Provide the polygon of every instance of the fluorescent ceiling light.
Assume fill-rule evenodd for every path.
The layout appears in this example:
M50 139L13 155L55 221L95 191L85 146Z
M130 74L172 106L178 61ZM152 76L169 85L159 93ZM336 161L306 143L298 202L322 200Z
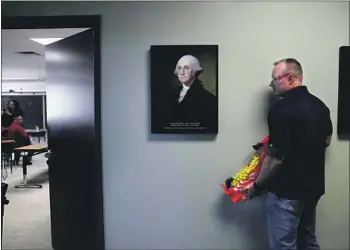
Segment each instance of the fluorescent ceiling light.
M1 80L10 81L39 81L44 79L43 77L31 78L16 78L2 77Z
M28 38L31 40L38 43L43 45L47 45L58 41L64 39L62 38Z

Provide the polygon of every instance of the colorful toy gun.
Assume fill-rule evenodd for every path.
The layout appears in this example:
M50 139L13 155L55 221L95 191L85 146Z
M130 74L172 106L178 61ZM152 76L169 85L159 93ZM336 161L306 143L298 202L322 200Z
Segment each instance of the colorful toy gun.
M247 198L243 191L245 187L246 187L255 181L258 176L260 172L261 166L265 157L266 153L269 136L267 134L262 140L253 146L254 151L247 157L250 158L249 163L239 170L233 177L229 177L225 182L225 184L221 184L221 186L224 190L226 195L230 197L231 200L235 203L241 200L244 202L248 199Z

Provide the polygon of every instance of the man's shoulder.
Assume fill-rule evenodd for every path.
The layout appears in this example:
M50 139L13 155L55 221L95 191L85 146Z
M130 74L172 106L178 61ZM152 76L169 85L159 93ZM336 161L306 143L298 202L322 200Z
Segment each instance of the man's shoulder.
M217 99L216 95L215 95L211 92L207 90L204 86L200 86L197 90L198 95L200 95L202 99L203 98L208 101L215 101Z
M9 130L16 131L23 129L22 128L22 127L14 123L13 123L9 126Z
M204 88L203 87L205 95L209 98L215 100L217 98L216 95L215 95L211 92Z
M275 103L269 110L268 115L270 117L280 117L288 113L288 109L287 108L289 104L288 100L287 100L283 98Z
M324 107L328 109L328 108L324 101L323 101L318 97L317 96L310 93L310 94L314 100L315 102Z
M317 109L326 112L330 112L330 111L326 104L318 97L314 94L308 91L306 91L297 95L289 96L291 97L284 98L280 101L280 105L284 107L282 108L287 111L294 112L298 110L302 110L306 107L310 107L314 110Z
M311 103L313 104L312 106L326 113L330 113L330 109L328 107L325 103L325 102L320 99L320 98L315 95L311 93L308 94L308 98L309 98Z
M10 133L14 133L18 131L18 130L15 125L11 124L8 128L8 132Z
M16 127L14 123L10 124L10 126L8 128L8 129L12 129Z

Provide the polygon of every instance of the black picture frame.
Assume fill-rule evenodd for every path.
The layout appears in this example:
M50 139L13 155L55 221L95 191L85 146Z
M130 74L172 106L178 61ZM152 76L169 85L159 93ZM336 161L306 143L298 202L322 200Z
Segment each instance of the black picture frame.
M218 45L151 45L150 50L150 74L151 96L151 134L218 134L219 114L218 101L219 97L218 68L219 68L218 57L219 50ZM191 81L185 75L181 76L176 74L186 67L194 68L198 67L198 71L193 83L189 84L180 81ZM181 92L182 86L190 86L183 99L179 98L185 92ZM189 66L191 64L200 66ZM185 74L183 70L181 74Z
M339 49L339 66L338 89L338 104L337 125L337 134L340 139L350 140L350 69L350 46L341 46Z

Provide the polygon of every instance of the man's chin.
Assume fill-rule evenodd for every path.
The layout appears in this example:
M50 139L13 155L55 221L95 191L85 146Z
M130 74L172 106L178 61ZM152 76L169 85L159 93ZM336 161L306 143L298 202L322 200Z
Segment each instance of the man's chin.
M273 96L278 96L278 92L276 90L272 90L271 93Z
M273 89L272 93L274 96L279 97L279 96L283 95L283 92L274 90Z
M189 86L194 82L191 80L185 80L187 81L182 81L181 83L187 86Z

